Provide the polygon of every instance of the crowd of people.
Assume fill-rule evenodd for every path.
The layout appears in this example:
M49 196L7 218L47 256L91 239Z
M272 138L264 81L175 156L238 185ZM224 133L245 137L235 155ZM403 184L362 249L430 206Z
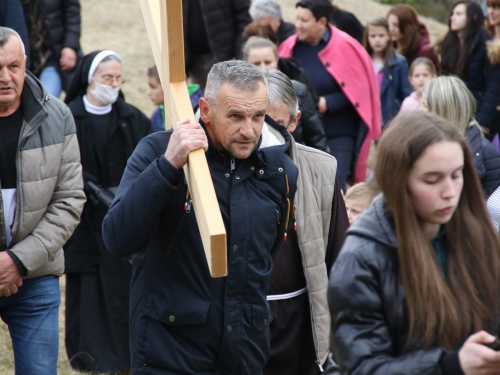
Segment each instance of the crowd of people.
M1 187L0 316L7 325L12 339L16 375L58 373L60 277L66 275L65 348L72 369L91 374L293 374L301 375L380 374L500 374L500 8L500 0L486 0L487 11L475 0L458 0L450 9L448 32L433 46L428 29L412 6L400 4L362 24L355 15L326 0L297 0L294 20L284 20L278 0L182 0L187 87L197 122L183 120L171 125L157 66L143 67L149 98L157 108L149 117L126 100L121 90L124 59L116 52L105 48L84 54L80 46L80 4L78 0L0 0L0 175ZM226 232L228 276L211 278L184 167L191 151L204 150Z

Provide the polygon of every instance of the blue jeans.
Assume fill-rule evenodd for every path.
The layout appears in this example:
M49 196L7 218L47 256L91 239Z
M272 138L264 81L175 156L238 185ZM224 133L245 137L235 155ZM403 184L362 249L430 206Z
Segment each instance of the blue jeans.
M58 71L55 66L46 66L42 71L39 78L42 84L48 92L51 95L57 98L59 98L62 91L62 81Z
M58 310L60 303L60 293L59 278L54 276L45 276L36 278L25 280L17 293L7 297L0 297L0 315L2 319L8 326L13 345L15 361L15 373L21 375L36 375L41 374L48 375L57 374L57 367L59 343L59 333Z

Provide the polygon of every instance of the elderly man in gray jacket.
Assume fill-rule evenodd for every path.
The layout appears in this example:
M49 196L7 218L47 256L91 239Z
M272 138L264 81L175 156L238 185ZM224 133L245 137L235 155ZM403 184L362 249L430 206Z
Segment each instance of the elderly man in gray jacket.
M299 175L293 210L293 218L288 229L288 239L276 256L270 281L268 299L273 320L270 324L271 354L263 373L265 375L285 374L290 375L318 375L324 371L328 374L337 374L337 367L329 354L330 319L326 292L329 272L342 246L349 223L345 206L336 176L337 163L334 157L319 150L296 143L292 138L288 154L299 168ZM268 72L268 99L266 123L276 123L287 128L288 132L293 132L300 118L296 92L287 76L278 70ZM273 127L269 126L262 133L273 132Z
M59 276L64 273L64 256L62 247L78 224L85 200L74 121L68 108L56 98L50 96L32 74L26 71L26 58L23 44L16 31L0 26L0 176L2 197L0 207L0 231L1 237L0 260L0 316L9 328L13 344L16 374L56 374L58 351L58 309L60 302Z

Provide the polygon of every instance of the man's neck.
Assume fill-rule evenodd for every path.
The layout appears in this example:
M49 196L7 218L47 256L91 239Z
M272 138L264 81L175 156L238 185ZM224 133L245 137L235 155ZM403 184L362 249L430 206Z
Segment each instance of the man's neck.
M7 105L4 105L0 106L0 117L6 117L11 115L20 107L21 103L20 99L15 102Z

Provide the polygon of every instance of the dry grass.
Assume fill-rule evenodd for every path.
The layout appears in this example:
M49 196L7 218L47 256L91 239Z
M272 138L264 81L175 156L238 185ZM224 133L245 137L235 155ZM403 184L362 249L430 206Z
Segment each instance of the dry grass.
M128 102L134 104L149 116L154 108L147 98L146 92L147 88L146 69L154 63L138 0L81 0L82 10L82 42L83 50L87 53L97 49L112 49L122 56L125 62L124 77L127 81L123 88ZM362 23L375 15L385 15L390 7L370 0L335 0L335 4L356 14ZM14 374L12 348L7 327L0 321L0 375ZM69 375L82 374L71 370L64 347L64 277L61 282L63 294L63 303L60 309L60 351L58 369L58 373L62 375ZM424 19L429 28L433 42L445 33L446 27L432 20ZM285 19L294 22L294 5L297 0L277 0L282 6Z

